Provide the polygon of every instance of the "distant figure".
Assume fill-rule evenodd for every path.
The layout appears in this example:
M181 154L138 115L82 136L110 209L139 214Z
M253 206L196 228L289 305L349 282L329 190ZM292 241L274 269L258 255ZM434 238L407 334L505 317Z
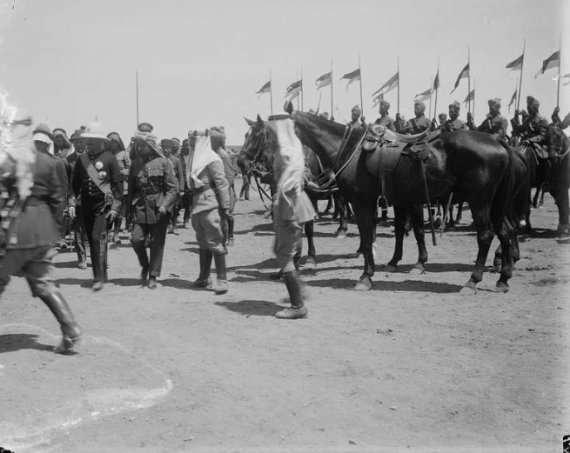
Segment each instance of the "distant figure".
M376 119L375 124L381 125L386 127L386 128L391 130L395 130L394 120L392 118L389 114L390 104L387 100L381 99L379 105L379 111L380 117Z
M172 210L172 214L169 227L167 232L170 234L177 234L175 230L176 224L180 209L181 200L185 190L184 175L182 164L179 158L175 155L174 150L175 146L173 141L169 139L163 139L161 142L161 146L164 156L169 159L173 167L174 173L177 183L177 195Z
M359 106L357 105L356 105L352 107L351 112L351 121L347 124L350 126L354 129L361 129L364 127L363 123L362 112Z
M449 115L449 119L441 122L441 130L444 132L451 132L457 130L467 130L468 128L466 124L462 122L459 118L460 110L460 106L459 102L455 101L450 104L448 109Z
M484 120L477 129L479 131L488 133L494 135L499 140L506 143L507 137L507 120L500 114L501 100L497 98L488 100L489 112ZM468 112L467 117L467 124L470 129L474 129L473 118L471 112Z
M119 236L121 229L123 219L125 219L125 227L128 231L130 227L130 220L127 215L127 202L126 198L128 189L128 177L131 161L120 136L117 132L110 132L107 136L110 142L110 150L115 157L119 166L122 181L123 193L120 210L117 216L113 222L109 224L110 234L109 242L113 242L118 245L122 244Z
M425 104L419 100L414 103L414 109L415 117L407 121L403 129L402 133L407 134L412 134L412 135L420 133L430 128L431 124L430 120L425 117Z

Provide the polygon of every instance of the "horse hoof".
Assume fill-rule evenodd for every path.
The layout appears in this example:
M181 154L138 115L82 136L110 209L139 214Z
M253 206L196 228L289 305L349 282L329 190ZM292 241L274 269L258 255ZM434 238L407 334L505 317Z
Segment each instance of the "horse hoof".
M338 239L342 239L346 238L346 232L344 231L337 231L336 234L336 238Z
M508 283L502 281L498 281L495 288L495 291L499 293L505 293L509 291L509 287Z
M414 266L410 269L409 274L412 275L420 275L425 273L425 269L417 266Z
M304 271L315 271L317 267L317 265L316 260L312 257L308 257L305 262L303 267L304 269Z
M354 288L354 290L359 291L367 291L371 289L372 288L372 284L370 278L371 277L362 277L357 283Z
M465 284L465 286L460 290L460 294L465 295L476 295L477 293L477 289L475 283L474 283L470 281Z
M381 266L381 270L385 272L395 273L397 270L397 266L393 265L389 264L386 264Z

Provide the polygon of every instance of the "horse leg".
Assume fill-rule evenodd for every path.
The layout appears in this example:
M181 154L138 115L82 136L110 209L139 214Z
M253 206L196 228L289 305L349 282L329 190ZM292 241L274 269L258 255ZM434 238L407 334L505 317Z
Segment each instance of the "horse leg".
M310 221L305 223L304 228L307 239L308 249L308 255L305 264L306 267L315 268L316 266L316 252L314 242L314 221Z
M374 269L375 265L372 250L372 246L374 235L374 211L376 207L374 203L355 202L353 205L355 215L356 215L361 240L360 250L364 258L364 270L354 289L357 290L370 290L372 286L371 278L374 274Z
M559 190L560 193L555 197L556 204L558 208L559 214L559 218L558 231L560 235L567 236L570 234L570 225L569 221L570 211L568 191L568 187L561 187Z
M418 248L418 262L413 266L412 271L417 270L421 273L425 273L426 271L424 265L428 259L428 255L425 240L425 234L423 213L423 209L422 205L417 205L409 208L412 218L412 223L414 234Z
M347 232L347 228L346 213L347 205L344 200L337 195L335 198L335 207L338 211L339 224L338 228L336 232L337 237L345 237Z
M476 285L481 281L490 247L493 238L493 234L491 227L490 211L489 207L473 201L469 201L470 206L477 234L478 250L475 266L470 278L461 291L462 294L476 294Z
M395 240L395 246L393 256L384 268L384 270L391 272L396 272L399 261L402 259L403 253L403 242L404 238L407 213L407 209L400 206L393 206L394 214Z
M541 187L540 185L536 188L535 193L532 199L532 206L533 208L537 208L538 204L538 198L541 191Z

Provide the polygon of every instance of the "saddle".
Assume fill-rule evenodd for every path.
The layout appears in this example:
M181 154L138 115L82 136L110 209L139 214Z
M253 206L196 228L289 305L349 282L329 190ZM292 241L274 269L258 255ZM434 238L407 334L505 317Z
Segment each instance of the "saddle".
M380 179L382 196L387 200L388 204L392 204L393 198L393 185L392 174L403 155L414 161L425 161L429 156L429 142L435 139L440 133L440 131L431 132L427 130L418 134L412 135L403 135L390 130L385 127L380 125L373 124L368 126L364 138L362 147L366 161L366 167L370 174L376 178Z

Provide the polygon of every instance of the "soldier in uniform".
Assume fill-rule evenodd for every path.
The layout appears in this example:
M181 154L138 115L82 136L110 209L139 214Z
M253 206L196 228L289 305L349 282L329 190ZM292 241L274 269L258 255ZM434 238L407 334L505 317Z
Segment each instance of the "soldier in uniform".
M304 302L303 285L295 267L294 258L300 247L303 224L313 219L315 215L313 207L303 188L305 160L301 143L294 131L294 124L288 115L277 115L269 118L269 126L275 129L280 145L275 155L273 166L273 173L276 184L273 206L273 221L275 233L275 239L274 250L290 299L291 306L276 313L275 317L283 319L294 319L305 318L308 312Z
M416 101L414 104L414 111L415 117L407 121L401 133L406 134L412 134L412 135L420 133L431 128L431 123L429 119L425 117L425 104L421 101Z
M387 100L381 99L379 105L379 111L380 117L376 119L375 124L381 125L386 127L386 128L394 131L395 129L394 121L389 114L390 104Z
M233 235L234 231L234 218L233 214L236 201L236 195L234 182L237 174L237 169L236 169L229 153L225 148L226 136L224 128L222 127L214 127L210 128L210 139L212 146L212 148L221 159L224 167L225 175L228 182L229 200L229 208L227 214L223 220L222 218L222 225L225 241L225 245L232 246L234 241Z
M84 227L89 241L93 274L93 290L97 291L102 289L107 278L107 255L108 223L112 222L119 213L123 191L123 183L118 162L111 152L106 149L109 141L100 123L91 123L81 135L86 151L80 155L76 163L72 181L72 187L75 197L81 197L81 202Z
M230 205L229 194L229 185L225 175L224 165L219 155L213 151L208 130L189 131L189 145L190 149L189 162L187 170L187 183L192 195L192 223L199 246L200 275L194 283L195 286L214 290L216 294L222 294L228 291L225 256L227 252L223 242L222 220L228 215ZM217 281L214 285L210 280L210 270L213 257L217 274Z
M187 138L182 141L180 152L180 158L182 166L185 188L185 192L182 198L181 206L184 211L183 218L183 228L187 228L187 224L190 220L191 216L191 208L192 196L189 189L188 183L187 172L189 164L189 156L190 150L189 145L189 141Z
M362 112L359 106L357 105L356 105L352 107L351 112L351 119L349 123L347 124L350 126L354 129L361 129L365 126L363 124Z
M129 220L126 214L127 210L127 203L126 199L128 184L128 177L130 165L130 160L129 155L120 136L117 132L110 132L107 136L110 142L110 149L118 163L121 175L123 188L123 196L119 213L113 222L109 227L112 231L110 237L109 242L113 242L118 245L122 244L119 236L121 229L123 219L125 219L126 229L129 230Z
M532 96L527 96L527 109L528 115L522 120L522 125L519 116L519 112L516 112L512 122L513 126L513 134L520 136L523 145L533 147L539 156L546 156L548 152L546 144L546 136L548 128L548 120L539 114L539 101ZM552 158L556 156L548 156Z
M77 161L84 150L84 146L81 140L81 135L82 131L79 129L74 132L70 138L73 148L71 152L67 154L66 158L70 176L70 193L68 214L72 221L73 241L78 260L78 269L87 269L86 250L87 238L83 222L83 213L81 205L81 196L74 197L71 183L74 171Z
M34 297L40 298L53 314L60 325L62 336L60 344L53 349L57 353L69 353L73 351L80 339L82 333L65 299L53 282L52 276L54 269L52 258L56 253L53 247L58 237L60 216L64 203L64 188L58 175L57 162L49 153L35 151L30 132L32 121L31 117L22 112L16 112L15 116L8 121L10 129L2 127L0 134L10 134L9 145L0 147L0 202L3 213L2 225L0 227L0 295L4 292L12 276L16 275L25 277ZM52 140L42 127L33 137L35 141L49 145Z
M178 182L174 175L172 164L160 151L156 136L147 132L138 132L133 139L136 158L132 162L129 174L128 185L128 208L133 211L134 228L132 234L131 243L142 268L141 279L144 284L148 280L148 287L154 290L157 286L157 277L160 276L164 252L166 232L178 190ZM150 248L150 260L146 250L147 240Z
M175 231L178 215L179 215L181 199L184 194L184 189L185 185L184 180L184 176L181 162L174 152L174 142L169 139L163 139L161 142L161 148L165 157L171 162L176 180L177 192L176 198L172 210L172 215L170 221L170 225L168 229L168 234L177 234Z
M459 118L460 110L460 106L459 102L455 101L450 104L448 110L450 118L441 123L441 128L442 132L451 132L457 130L467 130L468 128Z
M476 130L492 134L493 134L497 140L506 144L507 138L507 120L500 114L501 102L499 98L488 100L489 112L485 119ZM471 112L468 112L467 117L467 125L471 130L475 129Z

